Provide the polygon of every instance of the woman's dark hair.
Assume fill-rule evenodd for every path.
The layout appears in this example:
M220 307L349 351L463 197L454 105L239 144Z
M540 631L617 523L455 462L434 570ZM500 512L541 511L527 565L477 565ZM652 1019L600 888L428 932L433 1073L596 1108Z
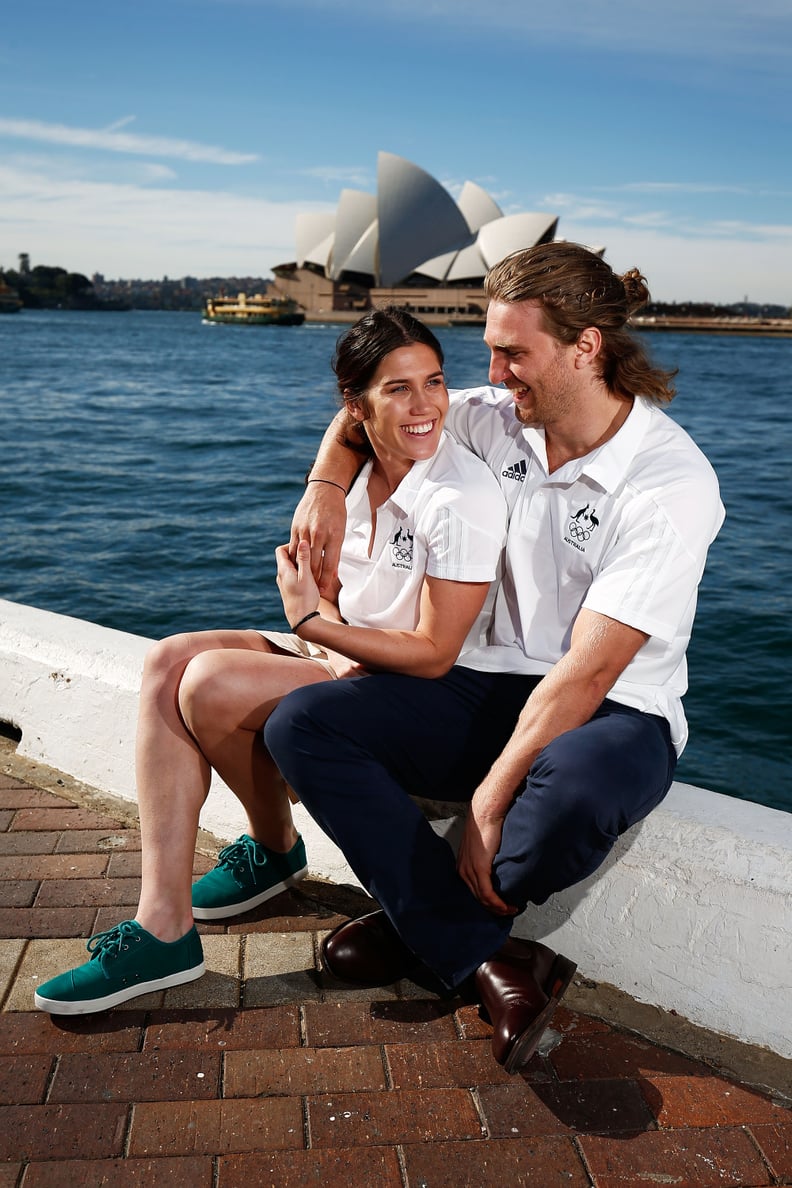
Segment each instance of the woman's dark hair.
M610 390L622 396L642 395L660 404L667 403L674 397L673 378L677 372L662 369L651 362L643 345L627 326L630 316L650 300L645 279L636 268L619 277L599 255L577 244L554 242L513 253L492 268L486 277L485 292L490 301L513 303L534 300L541 306L547 332L566 345L573 344L586 327L596 327L603 337L599 359L600 375Z
M337 380L338 391L344 404L353 400L360 400L365 410L365 394L382 360L394 350L415 344L427 345L437 357L439 366L443 367L444 357L442 347L433 332L403 307L389 306L366 313L339 338L332 364ZM343 440L346 445L368 455L372 452L363 426L350 415Z

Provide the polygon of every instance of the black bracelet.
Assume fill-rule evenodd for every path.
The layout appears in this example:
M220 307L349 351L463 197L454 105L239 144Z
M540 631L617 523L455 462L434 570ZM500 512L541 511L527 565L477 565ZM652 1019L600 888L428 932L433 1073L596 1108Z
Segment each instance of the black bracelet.
M299 622L292 626L291 630L295 635L300 627L310 620L320 615L320 611L317 609L304 616Z
M308 478L306 481L306 485L312 482L319 482L334 486L341 490L346 495L347 492L345 487L335 481L322 478Z

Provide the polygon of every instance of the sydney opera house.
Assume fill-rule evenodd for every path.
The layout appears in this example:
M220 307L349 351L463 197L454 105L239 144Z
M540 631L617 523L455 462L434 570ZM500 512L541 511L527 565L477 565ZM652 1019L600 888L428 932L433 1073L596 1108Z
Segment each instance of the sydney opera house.
M296 260L273 267L275 291L300 303L308 320L350 321L367 309L393 302L407 306L428 322L451 324L483 322L486 306L482 282L489 267L513 251L554 239L558 217L544 213L505 214L485 190L468 180L456 201L437 180L409 161L382 151L378 157L377 194L344 188L334 213L305 213L296 220Z

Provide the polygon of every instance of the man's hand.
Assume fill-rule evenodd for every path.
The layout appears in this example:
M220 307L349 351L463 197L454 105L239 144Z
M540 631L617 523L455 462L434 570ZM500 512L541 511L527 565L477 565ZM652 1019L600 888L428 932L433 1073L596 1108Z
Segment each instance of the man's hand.
M288 552L292 559L296 560L297 548L300 541L306 541L310 549L310 567L322 595L331 598L336 590L337 571L346 523L345 495L343 489L328 482L313 481L309 483L294 513Z
M493 861L500 845L504 818L485 815L476 807L475 797L470 806L457 860L458 873L478 900L496 915L515 915L519 911L516 907L508 905L497 895L493 887L491 874Z

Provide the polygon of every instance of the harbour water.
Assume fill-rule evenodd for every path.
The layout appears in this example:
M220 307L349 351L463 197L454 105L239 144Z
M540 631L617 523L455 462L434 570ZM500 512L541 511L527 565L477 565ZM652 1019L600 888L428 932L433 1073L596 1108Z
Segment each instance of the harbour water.
M4 450L0 482L0 596L147 636L220 626L284 625L274 578L273 548L287 538L290 518L321 433L335 407L330 359L339 328L328 326L246 328L204 325L195 313L25 311L0 319L0 432ZM711 552L690 652L690 689L685 702L692 734L676 776L685 781L792 812L788 679L791 666L792 495L788 474L792 437L787 388L792 362L792 341L673 333L646 339L660 361L679 366L678 395L669 412L691 433L718 470L728 519ZM487 362L479 328L441 330L451 387L484 382Z

